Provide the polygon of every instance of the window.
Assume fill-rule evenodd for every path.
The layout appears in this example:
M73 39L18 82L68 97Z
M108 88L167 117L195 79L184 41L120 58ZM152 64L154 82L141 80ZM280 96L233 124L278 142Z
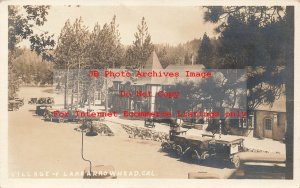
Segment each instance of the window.
M265 129L268 130L272 130L272 119L268 118L266 118L264 124L265 122Z
M246 118L243 118L242 120L242 124L243 128L247 128Z
M253 121L251 115L249 119L248 117L248 128L252 128L253 126Z

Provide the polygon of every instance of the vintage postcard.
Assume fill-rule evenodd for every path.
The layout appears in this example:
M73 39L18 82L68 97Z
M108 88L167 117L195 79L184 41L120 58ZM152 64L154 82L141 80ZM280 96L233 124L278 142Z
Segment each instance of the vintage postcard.
M60 2L40 1L2 1L1 6L1 30L2 34L1 67L2 85L1 102L1 176L0 187L70 186L78 187L87 186L141 187L186 186L194 187L241 186L299 187L299 130L296 126L297 106L296 68L298 43L299 1L270 2L266 4L247 1L238 2L168 1L161 2L121 1Z

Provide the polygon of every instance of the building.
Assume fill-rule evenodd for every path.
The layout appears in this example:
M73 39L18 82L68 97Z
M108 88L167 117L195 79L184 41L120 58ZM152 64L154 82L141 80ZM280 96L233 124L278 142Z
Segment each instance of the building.
M135 79L135 78L120 77L113 79L113 85L111 91L111 105L113 110L120 111L128 110L129 111L150 111L148 112L160 111L160 107L157 103L157 98L156 93L171 87L177 82L182 81L185 77L166 77L143 77ZM150 72L154 71L157 72L161 71L168 72L181 72L182 75L184 70L188 70L192 71L205 69L203 65L170 65L166 68L164 70L154 50L146 63L143 67L142 71L146 72ZM137 91L141 91L144 93L150 92L152 96L144 97L136 97L135 94ZM123 91L131 91L131 97L121 97L119 93Z
M276 140L283 140L285 136L286 128L286 99L285 95L281 95L279 99L274 102L272 106L265 104L263 104L257 107L254 111L253 117L254 127L254 135L255 137L266 138L270 138Z
M175 85L175 83L184 80L200 79L194 78L179 77L177 78L163 77L159 78L145 77L134 79L126 77L118 77L113 80L113 85L110 90L110 106L112 110L120 112L125 110L138 112L139 111L146 111L150 112L159 111L163 107L157 103L157 97L155 93L161 90L165 90ZM264 104L257 107L252 114L247 114L247 118L236 118L232 121L226 121L227 125L231 127L231 134L246 136L251 136L263 138L270 138L276 140L281 140L284 138L286 126L285 95L283 95L277 100L276 100L272 106ZM200 71L206 68L202 65L197 64L195 65L170 65L164 69L163 69L155 52L154 51L143 68L143 71L160 71L160 70L172 72L180 72L184 74L185 71ZM225 112L248 111L245 109L239 109L238 105L233 105L235 106L229 109L226 105L221 107ZM151 92L151 96L145 97L136 97L135 94L138 90L144 93ZM120 96L120 91L131 91L131 95L127 97ZM200 104L200 108L194 110L210 111L213 109L203 109ZM168 105L164 105L163 108L168 111L172 111ZM206 123L207 119L205 119Z

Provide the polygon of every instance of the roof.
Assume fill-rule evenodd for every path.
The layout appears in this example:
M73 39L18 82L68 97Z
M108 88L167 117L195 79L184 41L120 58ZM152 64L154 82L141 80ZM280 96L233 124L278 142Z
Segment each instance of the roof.
M262 104L258 106L255 110L271 111L274 112L286 112L286 97L283 93L277 100L276 99L272 105L266 104Z
M175 78L167 78L167 81L166 79L165 84L169 85L171 84L175 84L176 82L187 81L193 81L198 82L203 80L197 77L186 77L186 71L195 72L201 72L206 71L204 65L200 64L188 65L173 65L173 64L166 67L165 71L174 72L179 72L180 77L173 79Z
M155 51L153 51L148 60L141 71L144 72L153 72L151 71L158 72L178 72L181 76L177 78L175 77L168 77L164 76L160 77L145 77L137 78L137 80L133 82L130 78L126 78L122 77L114 78L113 81L119 81L123 84L129 81L130 82L135 85L155 84L164 85L172 85L176 83L176 82L188 80L195 80L193 79L199 80L199 78L188 78L183 75L185 75L185 71L202 71L206 68L201 64L189 65L170 65L164 69L161 64L159 60Z
M180 71L185 70L183 71L187 70L191 70L195 71L205 69L205 66L201 64L187 65L177 65L171 64L167 66L165 70L172 70L176 71L174 70Z
M155 51L154 50L148 59L145 65L144 65L142 70L139 70L143 72L147 72L156 71L154 72L164 71L164 70L159 60ZM136 85L154 84L163 84L165 80L165 77L139 77L141 78L137 78L137 80L133 83Z
M155 51L155 49L150 56L148 60L144 66L143 69L155 70L158 69L163 69L163 68L159 60Z
M284 88L282 92L281 93L280 97L277 99L275 99L274 103L270 105L265 103L261 104L257 107L256 106L255 110L269 111L276 112L286 112L286 100L285 89L285 85ZM268 71L265 66L261 66L253 67L250 66L246 67L247 72L250 73L255 71L261 73L265 72L263 71ZM286 67L284 66L276 66L278 67L274 67L279 71L285 71L286 69ZM262 84L265 85L265 83Z

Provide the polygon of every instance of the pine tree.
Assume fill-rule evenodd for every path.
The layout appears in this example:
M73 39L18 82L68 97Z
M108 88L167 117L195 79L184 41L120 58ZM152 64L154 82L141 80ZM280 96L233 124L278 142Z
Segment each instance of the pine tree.
M127 51L126 55L127 59L127 63L130 67L142 69L154 49L154 46L151 41L151 37L149 33L148 32L148 27L146 23L145 18L143 17L140 24L139 24L137 28L139 30L133 35L135 36L135 40L132 45L131 45Z
M101 27L97 22L90 36L90 41L88 45L89 53L88 52L89 60L89 68L101 69L108 68L113 68L118 67L122 64L123 54L123 50L122 46L120 42L120 34L118 29L118 25L116 23L116 16L114 16L112 20L109 24L104 24L102 28Z
M293 94L294 88L294 21L294 7L290 6L285 7L275 6L271 7L261 6L235 6L219 7L207 7L204 17L206 21L220 24L215 30L221 34L221 45L227 44L223 48L227 51L221 51L222 63L223 68L244 68L251 65L254 68L263 67L263 71L253 71L253 75L248 76L247 87L250 98L248 101L248 107L253 98L255 103L261 103L266 99L271 105L278 96L278 92L282 93L283 86L285 83L287 125L286 132L286 179L293 179L293 146L294 125L293 116L294 110L293 106L294 98ZM268 87L263 87L266 83Z
M82 18L80 18L75 20L75 21L72 25L69 20L67 20L60 34L58 41L57 47L55 51L56 63L56 68L66 69L64 81L65 94L64 92L64 107L67 108L68 106L68 88L71 86L73 90L71 100L71 108L73 105L73 96L76 89L77 91L77 101L79 101L79 78L80 80L79 74L80 70L85 66L85 63L88 57L87 54L88 48L87 48L89 33L86 26L84 26ZM68 71L71 69L77 69L77 89L74 88L75 82L75 73ZM72 85L69 84L69 77L71 72L72 74L73 81Z
M117 23L116 22L116 16L114 16L109 24L105 23L102 28L97 22L92 32L91 33L89 42L88 47L89 65L88 65L90 69L99 69L116 68L120 67L123 63L124 55L123 48L120 42L120 35ZM105 81L105 86L107 86L107 80L105 80L102 78L97 80L97 88L92 88L92 91L98 90L100 94L102 88ZM107 92L106 95L106 104L105 108L107 109Z
M213 52L214 50L212 45L211 42L210 38L208 37L206 33L205 32L203 36L198 50L198 54L196 63L198 64L202 64L207 68L209 68L211 66L213 57Z

